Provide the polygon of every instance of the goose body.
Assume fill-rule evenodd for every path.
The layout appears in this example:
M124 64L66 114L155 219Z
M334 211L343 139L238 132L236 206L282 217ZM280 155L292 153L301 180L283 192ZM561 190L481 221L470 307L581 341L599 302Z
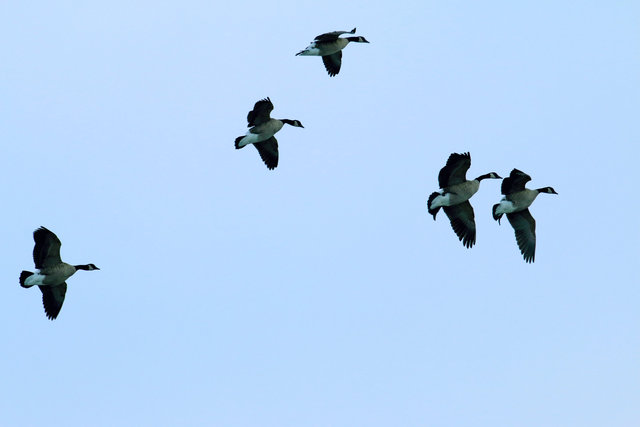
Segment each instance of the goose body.
M336 76L339 72L341 67L342 51L350 42L365 43L369 43L364 37L358 36L341 38L340 35L345 34L354 34L356 31L356 27L350 31L335 31L318 35L308 47L296 54L296 56L321 56L326 70L331 77Z
M504 196L499 203L494 205L492 209L493 218L499 223L503 215L506 214L509 221L514 230L517 244L525 261L528 263L534 262L535 258L536 238L535 228L536 224L535 220L528 209L540 193L554 194L559 194L551 187L544 187L536 189L529 189L525 188L525 184L532 178L525 173L517 169L513 169L508 177L504 179L501 187L501 191Z
M450 221L452 228L465 247L470 248L475 244L476 236L475 215L469 200L479 189L480 183L483 179L499 179L500 177L497 173L493 172L479 176L472 180L466 180L466 173L472 163L469 152L461 154L452 153L449 157L445 166L441 169L438 177L441 190L431 194L428 200L428 210L435 220L439 209L443 208Z
M71 265L61 261L60 254L61 242L55 234L43 226L33 232L35 244L32 254L37 272L21 271L19 282L22 287L27 288L37 285L43 294L43 304L47 317L52 320L57 317L63 304L67 288L66 280L79 270L84 270L88 271L99 270L94 264Z
M48 286L46 285L55 286L64 282L73 275L77 271L74 266L63 262L59 264L48 268L42 269L25 279L24 287L39 286Z
M296 127L304 127L299 120L281 119L274 119L269 116L274 107L268 97L257 102L248 114L247 118L249 130L246 134L235 139L235 148L240 149L247 145L252 144L256 147L261 158L267 167L271 170L276 168L278 164L279 155L277 139L273 136L286 124Z
M331 40L325 41L314 41L305 49L297 53L296 56L323 56L335 54L345 48L350 42L349 38L341 38L336 36L336 38ZM348 33L346 32L337 32L340 33Z

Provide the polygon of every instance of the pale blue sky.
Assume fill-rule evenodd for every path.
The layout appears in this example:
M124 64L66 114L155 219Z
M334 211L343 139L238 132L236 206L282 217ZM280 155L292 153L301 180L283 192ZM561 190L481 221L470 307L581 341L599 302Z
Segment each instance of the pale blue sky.
M0 125L4 218L0 278L5 290L0 317L4 349L0 373L0 424L10 426L488 426L640 426L640 313L637 178L640 100L640 5L636 2L464 1L337 2L116 2L2 2L1 7ZM479 237L473 250L462 247L442 213L435 223L425 209L428 195L437 188L437 174L451 152L472 152L471 178L494 170L505 177L514 166L532 175L531 188L554 186L559 196L541 195L530 210L537 221L536 263L527 265L519 254L511 226L493 222L490 209L500 198L500 181L485 181L473 200ZM17 279L21 269L32 269L32 231L43 224L62 239L62 258L73 264L93 262L102 269L72 276L64 306L56 322L45 318L38 289L21 289ZM256 101L269 95L274 104L273 117L301 120L305 129L286 127L279 134L280 166L269 172L252 147L236 151L232 141L246 131L246 115ZM319 58L293 56L321 32L355 28L372 43L347 46L340 75L329 78Z

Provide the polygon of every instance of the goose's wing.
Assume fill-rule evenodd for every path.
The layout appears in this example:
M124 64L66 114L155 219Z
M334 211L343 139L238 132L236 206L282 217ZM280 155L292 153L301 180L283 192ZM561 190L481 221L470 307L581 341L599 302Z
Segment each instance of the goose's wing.
M328 41L333 41L337 39L340 35L345 34L352 34L356 32L356 28L355 28L350 31L335 31L326 33L316 36L314 40L323 42Z
M60 264L61 263L60 252L61 243L57 236L52 232L44 227L39 227L33 234L35 244L33 252L33 257L36 269L41 269Z
M450 221L452 228L465 247L470 248L475 244L476 238L476 229L474 211L468 199L466 202L451 206L443 206L443 208Z
M335 76L339 73L341 66L342 51L337 52L330 55L321 56L326 70L331 77Z
M270 114L274 107L269 97L268 97L255 103L254 108L247 114L248 127L257 126L266 122L270 120Z
M440 171L438 177L440 188L444 188L461 183L466 181L466 173L470 166L471 162L470 153L467 152L462 154L452 153L449 157L445 166Z
M506 195L521 191L525 189L525 184L532 178L527 174L519 170L514 168L510 173L509 177L503 179L501 187L501 194Z
M526 262L530 263L535 260L535 248L536 244L535 225L535 220L528 209L507 214L507 218L514 229L517 243L520 250Z
M271 170L276 168L278 164L279 153L278 152L278 145L277 141L275 137L272 137L264 141L253 144L259 152L261 158L267 167Z
M39 286L40 289L43 295L43 304L46 315L50 320L57 318L64 301L67 288L67 285L64 281L62 284L54 286Z

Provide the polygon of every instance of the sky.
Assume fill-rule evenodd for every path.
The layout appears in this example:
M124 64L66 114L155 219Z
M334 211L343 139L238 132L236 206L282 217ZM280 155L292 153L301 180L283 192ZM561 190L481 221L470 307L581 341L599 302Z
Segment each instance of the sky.
M112 0L108 2L1 2L0 7L0 87L1 189L4 201L0 271L4 293L1 304L0 424L15 426L176 426L635 426L640 425L640 336L637 172L640 100L639 2L470 1L230 2ZM507 220L497 225L489 211L500 199L500 180L486 180L471 201L476 214L477 244L471 249L462 247L442 212L434 223L426 208L427 196L438 188L437 175L451 153L469 151L472 159L469 179L493 171L504 177L515 167L531 175L530 188L553 186L559 195L541 194L530 209L537 222L536 260L525 264ZM69 280L65 304L55 322L45 318L39 290L19 287L19 271L32 269L33 231L41 225L53 230L62 241L61 259L73 264L95 263L101 271L79 272ZM278 133L280 164L269 172L253 147L235 150L233 140L246 132L246 115L257 100L269 96L275 106L271 117L301 120L305 129L287 126ZM354 28L371 43L346 46L340 75L329 78L319 57L295 57L319 33Z

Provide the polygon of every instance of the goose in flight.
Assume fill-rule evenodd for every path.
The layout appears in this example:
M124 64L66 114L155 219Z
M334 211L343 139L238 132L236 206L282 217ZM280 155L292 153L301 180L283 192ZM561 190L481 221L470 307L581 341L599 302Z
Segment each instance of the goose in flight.
M513 169L508 177L502 181L501 191L504 196L501 201L493 206L492 210L493 218L499 223L503 214L506 214L509 221L515 232L516 241L526 263L533 263L535 259L536 238L535 229L536 223L528 208L540 193L554 194L559 194L551 187L544 187L536 189L529 189L525 188L525 184L532 178L525 173L517 169Z
M340 72L342 57L342 51L350 42L365 43L369 43L363 36L357 36L341 38L340 35L345 34L354 34L356 31L356 27L350 31L335 31L322 34L316 37L307 48L297 53L296 56L321 56L326 70L331 78Z
M39 227L33 234L35 245L32 253L37 272L22 271L19 278L19 282L22 287L27 288L38 285L43 295L43 303L46 316L52 320L57 318L63 304L67 288L66 280L79 270L90 271L100 269L93 264L73 265L62 262L60 255L61 242L56 235L45 227Z
M431 194L428 200L428 211L435 220L439 209L443 208L450 221L452 228L465 247L470 248L476 243L476 230L474 210L469 200L479 189L480 183L483 179L500 179L501 177L495 172L488 173L471 180L466 180L466 173L471 164L470 152L460 154L452 153L449 157L445 166L440 170L438 178L441 190Z
M274 135L286 124L296 127L304 128L299 120L281 119L274 119L269 116L274 107L269 97L255 103L254 108L248 113L247 118L249 130L246 135L236 138L235 143L235 148L240 149L249 144L253 144L258 151L261 158L269 170L275 169L278 165L279 154L278 147L278 143Z

